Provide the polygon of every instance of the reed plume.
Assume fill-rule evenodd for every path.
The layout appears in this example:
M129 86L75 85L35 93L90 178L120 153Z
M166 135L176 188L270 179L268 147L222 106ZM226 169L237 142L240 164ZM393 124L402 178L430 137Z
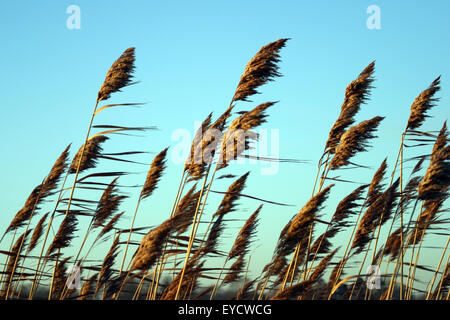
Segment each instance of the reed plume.
M253 287L256 282L256 280L252 280L250 281L245 282L241 289L238 292L236 296L233 300L252 300L253 291L252 293L251 291Z
M239 232L228 255L227 259L229 260L234 258L238 256L245 256L248 252L248 250L255 232L259 220L258 216L262 208L261 204L250 217L246 221L242 228Z
M239 255L238 257L229 269L227 274L224 278L222 282L224 284L235 282L240 280L240 276L245 266L244 255Z
M395 261L398 257L400 252L401 246L401 234L402 230L403 229L399 228L394 231L394 232L390 234L385 243L384 248L379 249L384 251L383 252L383 256L390 256L390 261ZM379 259L375 259L376 262Z
M27 230L17 239L9 252L7 253L10 258L7 264L5 273L7 276L4 286L4 295L8 295L11 282L14 276L14 270L17 263L22 258L21 254L25 247L26 240L31 230Z
M244 151L250 148L249 142L257 140L258 135L251 130L266 122L265 118L268 116L264 113L269 107L273 106L276 102L267 102L259 105L250 111L245 112L231 122L229 128L225 133L222 142L220 161L219 169L225 168L229 162L236 159L243 154Z
M279 52L285 45L288 39L280 39L262 47L258 52L248 63L245 68L244 72L241 76L240 80L233 96L231 104L236 101L249 101L248 99L251 95L258 94L257 88L262 85L263 85L269 81L273 81L273 77L280 77L281 75L278 71L279 68L277 64L280 60Z
M374 70L375 62L371 62L359 75L359 76L348 85L345 91L344 101L341 106L341 111L339 116L329 133L329 137L326 143L325 148L330 154L334 154L336 148L340 142L341 137L347 129L350 126L355 122L354 117L359 110L361 105L365 103L370 95L370 89L373 89L372 83L374 80L373 76Z
M223 198L217 210L213 217L222 216L229 213L234 211L236 207L236 202L239 198L242 191L245 187L245 184L250 172L247 172L231 184Z
M104 191L99 201L92 220L92 227L94 228L104 226L105 222L112 216L117 212L122 201L128 197L124 196L117 195L117 183L118 177L114 179L111 182Z
M339 249L338 247L322 259L320 263L315 267L309 278L309 280L313 281L314 282L318 281L322 276L325 270L333 258L336 253Z
M98 93L97 100L97 104L103 100L107 100L113 92L114 93L120 91L120 89L124 87L132 84L133 73L135 68L134 64L135 62L135 48L132 47L125 50L121 56L115 61L107 72L105 79Z
M157 184L159 181L165 168L166 158L168 148L163 149L153 160L151 166L149 170L143 187L140 196L142 200L150 196L156 188Z
M303 208L295 215L282 231L280 235L276 250L277 254L284 256L290 254L294 249L297 244L303 241L308 240L308 236L311 228L317 216L328 196L331 189L334 185L330 185L325 188L314 196L310 198Z
M206 132L209 128L211 124L212 116L211 112L202 123L195 134L194 139L191 145L190 153L184 165L184 171L187 171L189 174L191 182L202 178L204 174L206 168L206 164L203 157L203 140Z
M373 133L377 128L380 123L384 118L378 116L368 120L364 121L348 129L341 137L339 145L335 148L335 154L330 163L331 170L334 170L349 164L349 159L359 152L363 152L367 150L368 144L368 140L376 137Z
M28 254L35 248L38 243L39 240L43 233L44 225L45 222L47 217L48 217L49 213L47 213L39 220L34 229L31 237L30 242L27 249L27 254Z
M101 144L110 138L103 135L98 135L88 140L85 144L83 144L75 155L69 168L69 173L80 173L88 169L95 168L97 163L97 159L101 156L102 148Z
M438 214L442 212L441 209L442 206L448 197L448 187L441 191L446 194L439 199L429 200L425 201L424 209L419 215L416 221L414 228L411 232L408 245L412 245L417 243L423 239L427 230L434 224L437 223L437 218Z
M75 238L75 233L78 229L77 230L78 221L74 213L70 213L66 215L59 228L53 240L49 246L47 250L47 256L52 255L55 251L60 250L69 246L71 241Z
M30 219L32 215L34 210L36 210L36 206L40 198L41 189L43 184L38 185L40 186L35 187L27 199L26 198L25 204L16 214L10 223L2 237L2 239L9 232L17 229L23 226Z
M204 261L200 262L192 256L189 260L184 272L179 272L175 278L171 282L164 291L161 296L160 300L176 300L177 293L183 297L187 294L187 292L191 287L195 289L197 281L203 269ZM179 287L180 281L182 277L184 281L181 281L181 287Z
M202 254L204 255L210 253L217 253L218 240L219 240L222 233L224 229L223 220L224 222L224 215L219 215L214 221L210 230L207 238L205 242L202 247Z
M379 195L373 203L369 206L358 225L352 245L350 249L356 249L353 254L357 254L363 251L367 243L371 240L370 235L377 227L382 225L389 220L396 205L399 194L397 191L399 184L399 179L397 179L383 194Z
M414 130L420 127L427 117L430 117L426 113L432 108L439 99L440 98L434 98L434 96L440 89L440 75L432 82L428 88L423 91L416 97L411 106L411 112L407 124L406 130Z
M432 151L429 165L423 178L418 187L418 199L423 200L433 200L441 198L446 194L446 188L450 183L450 146L447 145L448 133L445 122L437 138Z
M366 200L366 205L367 207L371 206L381 193L381 191L384 187L383 182L386 172L387 166L387 159L385 158L382 162L380 166L375 173L369 185L369 187Z
M307 295L310 291L313 284L313 281L307 280L297 284L278 291L275 295L270 298L270 300L282 300L295 299L299 297L299 296L303 296Z
M347 219L352 215L356 214L356 210L359 206L357 202L363 199L362 194L369 185L363 185L358 187L343 199L338 204L330 222L330 230L335 230L340 231L341 228L348 226Z
M356 214L355 210L359 207L358 201L362 200L362 194L369 185L363 185L358 187L343 199L339 202L327 228L325 232L318 237L314 242L309 250L311 254L308 257L308 261L315 258L318 254L324 254L328 253L332 245L330 241L336 234L349 225L347 219L352 215Z
M103 228L100 231L97 237L96 238L95 242L97 241L112 230L113 230L115 226L121 217L124 213L125 212L122 212L115 215L109 220L107 224L105 224Z
M54 298L59 297L62 293L66 285L67 273L67 269L66 265L67 263L70 259L70 257L66 257L57 263L55 267L53 281L52 279L52 284L50 292L51 297Z
M179 235L183 234L192 223L194 216L200 193L201 192L194 192L196 187L195 184L179 202L173 216L176 221L176 233Z
M95 294L95 284L97 276L97 274L94 274L94 275L88 278L88 279L84 281L83 285L80 290L77 300L87 300L92 296Z
M164 243L171 230L170 219L164 222L159 226L153 229L146 234L143 238L135 255L131 266L130 271L139 270L147 270L151 268L162 253Z
M115 260L118 254L120 233L115 238L107 254L104 259L99 273L96 287L95 292L98 292L101 287L109 281L113 273L113 272L112 268L115 262Z
M161 255L163 250L163 246L168 237L173 233L185 226L185 219L179 214L168 219L155 228L149 231L143 238L133 260L130 271L139 270L146 270L150 269Z

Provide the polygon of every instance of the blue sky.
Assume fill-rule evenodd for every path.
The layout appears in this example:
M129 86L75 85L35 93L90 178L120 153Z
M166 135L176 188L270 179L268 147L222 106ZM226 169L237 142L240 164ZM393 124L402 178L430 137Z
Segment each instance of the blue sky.
M158 152L167 146L173 147L178 143L170 138L176 129L193 130L194 122L203 120L211 110L217 116L227 107L246 63L263 45L280 38L292 38L281 52L280 72L285 76L261 88L262 95L252 97L253 103L238 103L237 110L247 110L264 101L281 101L271 109L265 129L278 129L280 136L280 157L310 160L308 164L281 164L278 173L272 176L261 176L257 165L231 165L227 172L237 174L252 170L246 189L246 194L294 205L290 207L264 206L252 263L257 271L269 260L280 230L308 199L311 193L317 162L343 99L345 88L370 61L376 60L375 82L371 100L356 117L359 122L378 115L386 117L369 152L356 157L355 161L373 168L338 173L366 183L385 156L392 168L412 100L438 76L442 75L441 99L424 126L423 130L438 130L449 116L450 91L449 26L450 3L446 1L209 1L46 1L5 1L0 4L0 36L2 40L0 90L2 98L0 112L1 158L2 176L0 186L1 225L6 225L21 206L33 187L41 181L66 145L73 142L73 153L82 143L98 90L111 63L128 47L136 47L136 78L140 83L112 96L110 102L147 102L143 108L107 110L98 117L97 124L157 126L160 130L149 132L146 137L113 137L104 148L109 152L136 150ZM157 194L143 204L137 220L138 225L157 224L169 215L182 167L170 162ZM81 9L81 30L68 30L66 8L74 3ZM375 4L381 8L381 30L368 30L366 8ZM355 186L340 183L336 186L323 215L330 214L336 203ZM126 169L140 174L123 178L123 184L141 183L148 167L130 166ZM242 215L235 213L233 218L244 219L259 205L256 201L241 201ZM127 226L138 193L131 190L129 200L124 206L128 216L121 224ZM423 255L432 262L440 252L430 250ZM221 197L212 196L208 208L213 211ZM242 223L234 223L229 233L230 240ZM102 161L100 168L117 168L117 164ZM219 182L214 188L224 191L229 182ZM429 152L429 147L407 154L413 155ZM446 239L435 239L434 245L443 245ZM137 160L150 163L152 155Z

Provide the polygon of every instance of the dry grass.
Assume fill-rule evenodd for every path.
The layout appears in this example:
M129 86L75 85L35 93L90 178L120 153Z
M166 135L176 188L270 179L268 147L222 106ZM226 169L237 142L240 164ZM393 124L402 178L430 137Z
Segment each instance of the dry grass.
M98 169L102 159L117 161L121 164L135 162L121 157L144 152L134 151L104 154L103 145L113 133L126 130L146 131L143 127L134 128L109 125L94 126L95 115L113 106L129 107L137 104L127 103L98 106L112 95L132 83L135 59L135 48L129 48L112 64L98 93L85 140L70 162L69 145L57 159L49 173L32 191L22 208L13 216L3 235L11 237L11 244L4 243L0 253L5 259L0 281L2 299L26 298L71 299L210 299L221 297L227 285L237 285L231 299L412 299L419 290L416 279L416 269L421 269L433 279L426 299L448 299L450 286L449 263L444 263L445 249L439 261L421 261L419 257L427 234L432 234L448 244L448 219L443 218L450 180L448 133L445 122L439 133L418 131L439 99L435 97L440 88L440 76L414 100L389 184L385 183L388 172L387 158L382 162L370 182L357 186L330 211L327 200L343 179L328 178L328 174L338 169L362 170L362 166L353 162L357 155L368 150L383 117L377 116L354 125L356 116L362 105L368 102L374 80L375 62L370 63L347 87L339 115L332 127L320 158L312 195L281 231L271 260L264 268L261 275L255 276L250 270L253 242L257 235L261 212L272 210L261 205L266 201L244 193L246 183L251 177L250 171L239 177L233 173L233 161L244 156L258 136L253 130L268 121L268 113L275 102L262 103L246 112L234 113L235 104L250 102L249 98L259 92L261 86L281 76L279 70L280 52L289 39L280 39L262 47L247 64L228 107L214 121L212 112L207 116L197 132L182 171L178 190L170 213L155 212L161 223L155 226L134 225L141 201L151 197L163 202L167 201L155 196L158 186L164 179L168 147L154 157L137 197L135 214L120 210L124 200L131 197L123 194L119 179L126 171L108 172ZM240 210L238 203L244 196L259 202L256 210L249 215L228 249L224 240L229 223L229 213ZM388 271L382 292L376 293L360 285L364 278L363 267L374 263ZM403 159L406 138L432 148L431 154ZM71 263L81 267L83 284L79 291L67 288L67 268ZM234 179L225 193L211 190L214 181ZM81 219L88 219L89 223L81 242L76 244ZM208 198L210 191L224 194L221 202L215 204ZM99 244L110 242L105 254L98 260ZM78 253L74 258L67 254L70 245L78 246ZM119 220L124 216L132 217L131 225L123 227ZM54 210L45 213L35 222L43 207L51 204ZM415 161L407 177L406 161ZM343 235L347 242L336 245L338 235ZM216 171L224 169L230 170L216 179ZM90 136L91 128L107 129ZM396 284L400 278L402 284L397 295ZM56 234L50 233L59 221ZM373 259L366 262L369 252ZM89 250L82 252L88 242ZM91 257L95 247L97 256ZM327 184L330 179L336 184Z

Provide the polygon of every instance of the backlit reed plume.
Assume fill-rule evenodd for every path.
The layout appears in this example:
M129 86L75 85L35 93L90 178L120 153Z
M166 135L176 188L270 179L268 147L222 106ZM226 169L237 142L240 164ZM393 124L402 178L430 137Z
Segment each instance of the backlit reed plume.
M183 234L192 223L200 192L194 192L196 187L195 184L183 197L179 202L177 206L173 216L177 221L177 228L176 233L179 235Z
M428 117L427 113L435 104L440 99L433 96L440 90L440 75L432 82L428 88L423 91L416 97L411 106L411 112L408 120L406 130L414 130L421 126L424 121Z
M252 290L253 287L256 282L256 280L253 280L245 282L241 289L238 292L236 296L233 300L252 300L253 293Z
M381 193L381 191L384 187L383 181L386 173L387 165L387 159L385 158L382 162L380 166L375 173L369 185L368 194L367 192L366 206L368 207L372 205L372 204L377 198Z
M371 239L371 234L378 226L382 225L389 220L396 206L399 195L397 189L399 185L399 179L397 179L387 190L377 197L375 201L367 209L358 225L352 245L350 249L356 249L353 254L357 254L363 251L366 245Z
M243 256L247 254L259 220L258 216L262 208L261 204L250 217L246 221L244 225L239 232L228 255L227 259L229 260L234 258L238 256Z
M109 220L107 224L105 224L101 230L96 238L95 242L107 234L112 230L113 230L115 226L121 217L124 213L125 212L122 212L115 215Z
M328 186L312 197L308 201L305 205L291 220L282 231L280 235L276 250L277 255L284 256L290 254L298 243L307 241L310 231L310 229L318 215L318 214L327 198L331 189L334 185Z
M185 269L184 274L180 271L177 275L170 283L166 288L162 294L160 300L174 300L177 295L178 290L180 297L185 297L188 291L191 287L195 289L197 281L203 269L204 261L200 262L193 256L188 262ZM181 277L183 277L183 281L181 283L181 287L179 287Z
M368 146L369 146L368 141L369 140L376 137L373 133L377 128L380 123L384 118L378 116L368 120L364 121L348 129L341 137L339 145L336 147L334 156L330 163L330 168L333 170L349 164L349 159L358 153L366 151Z
M355 214L356 214L356 210L359 206L358 201L362 200L362 194L369 185L363 185L358 187L343 199L339 202L327 228L325 232L320 235L312 245L310 249L310 255L308 258L309 260L313 259L316 255L328 253L332 245L330 241L333 237L345 227L349 226L348 218Z
M3 294L8 292L8 287L9 287L12 280L15 267L18 262L22 258L21 254L25 247L25 243L29 233L30 233L30 230L28 230L22 234L15 242L11 249L8 253L9 259L6 267L6 271L5 273L7 276L6 280L4 283L4 290Z
M249 248L257 226L259 221L258 216L263 205L260 205L250 217L246 221L244 225L239 232L234 242L232 247L229 252L226 261L228 261L237 258L228 270L228 272L223 281L224 284L233 282L239 280L243 270L245 266L245 257L248 253Z
M113 272L112 268L115 262L115 260L118 254L118 250L120 245L119 242L120 234L118 234L115 238L107 254L104 259L99 273L96 287L95 292L99 291L99 290L103 285L109 281L113 273Z
M446 195L446 190L444 190L450 183L450 146L447 145L448 133L445 122L437 138L432 151L429 165L423 178L418 187L418 198L421 200L432 200L441 198Z
M211 124L212 116L211 112L202 123L198 129L196 133L192 142L190 151L189 156L186 160L184 166L184 170L188 172L191 180L198 180L202 178L205 171L206 164L203 157L204 153L203 154L202 144L205 134Z
M56 263L53 280L51 281L53 282L51 288L51 297L53 298L57 298L60 296L66 285L67 277L68 276L67 269L67 264L71 257L67 257Z
M45 179L42 185L41 198L48 196L57 186L62 176L66 170L68 165L69 153L70 143L58 158L54 164L49 174Z
M306 295L309 293L314 282L309 280L307 280L297 284L278 291L275 295L270 298L270 300L283 300L296 299L300 296Z
M136 270L146 270L150 269L161 255L163 250L163 245L171 234L186 226L186 219L180 214L176 214L162 223L157 227L149 231L142 239L131 266L131 271Z
M236 207L236 201L240 198L240 194L245 187L245 184L250 172L247 172L231 184L223 198L217 210L214 215L214 217L221 216L229 213L234 211Z
M97 274L95 274L93 275L83 282L83 285L80 290L77 300L87 300L92 296L94 295L95 291L95 281L96 283Z
M259 105L250 111L244 113L232 121L222 140L222 143L219 169L225 168L229 162L237 158L242 155L244 151L250 148L249 142L257 140L258 135L251 130L266 122L265 118L268 116L264 113L267 109L275 104L275 102L267 102Z
M439 213L442 213L441 208L444 203L448 197L448 187L441 191L446 194L439 199L429 200L425 201L424 209L419 215L415 223L414 229L410 231L411 233L409 240L408 245L416 244L423 239L427 230L434 224L438 223L437 219Z
M142 200L150 196L156 188L157 184L161 177L165 167L166 160L166 156L168 148L163 149L153 160L151 166L149 170L143 187L140 196Z
M98 157L101 156L102 148L101 144L110 138L103 135L97 135L86 142L78 151L75 155L69 168L69 173L76 173L78 168L78 172L80 173L88 169L94 168L96 166ZM82 154L83 157L80 163L80 161Z
M320 263L315 267L311 274L309 278L309 280L314 281L318 281L323 275L325 270L328 266L331 261L338 250L340 248L337 248L330 253L322 259Z
M30 219L39 208L39 204L47 197L50 196L56 187L67 167L68 155L70 146L69 144L55 162L48 175L41 184L34 188L30 195L27 199L23 208L19 210L12 220L4 234L21 227Z
M225 227L223 223L224 221L224 215L219 215L214 221L210 230L207 238L202 248L202 255L204 255L210 253L216 253L217 255L218 251L217 248L219 244L219 240Z
M400 252L401 244L401 233L402 231L400 227L390 234L385 243L384 248L379 249L384 251L383 255L386 256L390 255L390 261L395 261L398 257ZM378 258L376 258L375 261L378 261Z
M263 85L269 81L273 81L273 78L281 76L281 75L278 71L279 68L277 64L280 60L279 51L284 47L286 42L288 39L280 39L262 47L254 57L250 60L246 66L243 74L242 74L236 90L231 103L241 100L242 101L249 101L247 97L258 93L257 88L262 85Z
M117 178L114 178L104 191L99 201L92 220L92 224L93 228L100 227L104 226L106 221L117 212L121 203L126 197L126 196L117 195Z
M26 198L25 204L22 209L19 210L16 214L7 228L2 238L9 232L17 229L23 226L26 222L31 217L32 213L36 208L35 206L39 200L39 196L42 184L33 189L33 190L27 199Z
M370 95L370 89L373 89L372 83L374 80L373 75L375 62L372 62L361 72L357 79L351 82L346 88L344 101L341 106L341 112L329 133L329 137L326 143L325 148L330 154L334 153L336 148L340 141L341 137L347 129L350 126L355 122L354 117L359 110L361 105L365 103Z
M135 57L135 48L132 47L125 50L121 56L114 62L110 68L107 73L104 81L98 93L97 102L108 99L112 93L118 92L122 88L131 84L131 81L133 77Z
M222 283L225 284L234 282L240 280L240 277L245 265L244 255L239 255L237 259L235 261L230 267L227 274L224 278Z
M369 185L363 185L358 187L343 199L338 204L330 222L330 229L337 229L339 232L341 228L348 226L347 219L352 215L356 214L356 210L359 206L358 201L362 200L362 194Z
M52 242L49 246L47 250L47 256L52 255L56 251L69 246L71 241L76 237L75 233L78 229L77 228L78 222L77 218L75 214L69 211L69 214L65 216L64 220L62 221L58 230Z
M38 222L34 228L27 250L27 254L28 254L35 248L38 243L39 240L43 233L44 226L47 216L48 218L49 213L46 213Z

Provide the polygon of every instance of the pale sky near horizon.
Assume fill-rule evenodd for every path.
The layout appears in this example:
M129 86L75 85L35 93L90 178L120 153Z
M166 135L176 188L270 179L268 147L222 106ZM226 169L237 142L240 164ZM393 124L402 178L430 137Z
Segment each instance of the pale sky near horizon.
M356 118L358 122L378 115L386 117L368 151L353 160L371 168L338 171L341 178L367 183L383 159L388 156L388 168L392 169L413 99L438 76L442 74L440 100L421 129L438 131L450 114L450 51L450 2L446 1L252 1L131 1L127 2L75 0L47 1L5 1L0 4L0 35L2 39L0 90L1 94L0 123L1 146L0 223L3 230L34 187L41 182L62 150L72 142L72 156L83 141L97 93L112 62L128 47L136 47L136 79L139 83L114 94L108 103L146 102L141 108L111 109L100 114L95 123L131 126L157 126L158 130L149 132L143 137L112 136L105 146L105 152L140 150L154 153L127 158L149 163L157 152L170 145L168 167L157 192L143 204L136 225L154 225L168 217L183 166L172 161L178 142L172 139L177 129L193 134L195 123L202 120L212 111L216 117L225 110L247 62L263 45L280 38L291 38L281 52L280 71L284 76L260 88L261 95L252 97L253 103L238 103L236 111L248 110L264 101L280 101L268 111L268 122L260 128L279 133L279 158L307 159L307 163L281 163L275 175L261 175L260 167L269 167L268 163L229 166L226 173L239 174L252 170L244 194L292 205L288 208L265 203L252 254L254 277L270 258L281 229L310 197L318 160L331 127L339 113L346 86L372 61L376 60L374 88L369 102L362 107ZM357 186L337 182L322 214L328 218L338 201ZM147 167L127 165L123 168L136 174L121 178L126 185L143 183ZM259 204L256 200L243 199L239 208L243 211L231 214L230 219L246 219ZM137 190L123 189L130 197L123 206L127 216L120 225L126 227L130 222L137 195ZM367 28L367 8L372 5L380 7L381 29ZM67 10L71 4L80 7L80 29L67 29ZM434 267L442 250L430 248L423 255L423 261ZM243 222L233 222L226 234L230 242ZM122 167L103 159L98 167L104 171ZM445 246L446 237L430 237L429 246ZM207 208L209 214L217 207L220 196L212 195ZM431 146L405 152L407 157L430 152ZM222 180L215 185L216 190L225 191L231 180ZM336 237L336 246L345 244L350 231Z

